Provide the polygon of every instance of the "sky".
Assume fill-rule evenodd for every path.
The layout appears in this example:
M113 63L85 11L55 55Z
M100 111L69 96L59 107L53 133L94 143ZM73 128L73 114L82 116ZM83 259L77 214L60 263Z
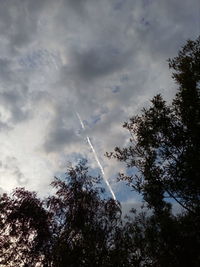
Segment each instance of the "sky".
M10 192L16 187L24 187L28 189L37 191L41 196L48 195L52 190L49 185L55 175L59 176L64 173L69 162L76 163L82 158L87 158L90 166L97 173L101 173L91 149L87 142L87 136L89 136L104 169L105 175L119 200L126 203L136 202L138 198L121 183L117 183L115 178L116 173L124 169L124 165L113 160L109 160L104 156L107 151L112 151L116 145L123 147L128 143L129 135L122 127L123 122L132 116L139 113L142 107L148 105L149 101L155 94L160 93L170 102L176 92L177 85L173 83L166 59L176 56L179 49L189 39L196 39L200 33L200 5L199 0L133 0L12 0L0 0L0 155L0 192ZM85 126L85 130L81 127L80 122L76 115L78 111Z

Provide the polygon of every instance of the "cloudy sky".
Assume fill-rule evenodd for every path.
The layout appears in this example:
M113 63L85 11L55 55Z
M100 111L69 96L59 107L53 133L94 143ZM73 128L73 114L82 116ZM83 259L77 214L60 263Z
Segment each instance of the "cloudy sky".
M130 116L138 113L141 107L147 105L149 100L159 91L169 100L174 96L176 85L172 82L168 68L167 59L176 55L179 48L184 44L187 39L194 39L200 34L200 5L198 0L83 0L1 0L0 11L0 163L0 192L9 191L18 186L24 186L30 190L36 190L42 195L50 193L49 185L54 175L59 175L64 172L69 161L76 162L83 157L87 158L92 168L99 171L90 147L86 141L86 135L90 137L117 198L123 201L134 201L134 194L127 194L124 187L115 181L114 174L124 167L103 157L106 151L112 151L116 145L126 145L128 136L121 126ZM80 114L85 125L85 131L81 127L76 112Z

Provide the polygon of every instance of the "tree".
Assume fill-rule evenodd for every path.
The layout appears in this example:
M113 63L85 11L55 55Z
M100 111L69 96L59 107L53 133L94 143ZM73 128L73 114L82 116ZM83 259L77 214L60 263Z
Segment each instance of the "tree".
M88 174L88 168L83 161L75 167L69 169L64 181L60 180L56 178L52 185L57 189L56 194L48 199L47 204L53 214L54 220L56 222L55 241L52 247L52 255L54 266L109 266L111 253L114 248L114 238L115 232L121 227L121 211L118 203L117 203L111 199L108 200L102 199L102 189L96 186L100 178L94 178Z
M27 191L22 188L15 190L11 197L4 193L0 198L0 266L36 266L37 263L44 263L45 256L48 255L48 241L51 235L50 223L51 219L51 215L43 206L44 203L36 196L36 193Z
M71 267L84 266L112 266L116 248L115 242L120 239L117 235L122 227L120 204L111 199L103 199L103 190L98 185L100 178L89 175L87 166L85 161L81 161L77 166L69 168L64 179L55 178L51 185L56 189L55 194L44 200L40 200L34 192L30 192L23 189L16 189L12 195L3 194L0 198L0 224L1 228L0 233L0 262L1 266L39 266L49 267L52 266L57 267L67 266ZM119 261L125 261L126 256ZM119 266L125 266L118 262Z
M151 100L152 105L148 108L143 109L141 114L133 117L123 125L131 133L130 145L124 148L116 147L114 152L106 155L116 158L120 161L125 162L127 167L135 168L134 173L129 176L121 173L119 179L127 181L137 192L142 193L145 200L156 212L167 211L171 207L166 198L173 199L187 211L196 214L199 219L200 211L200 119L200 37L195 41L188 41L179 53L177 57L169 60L169 67L174 70L173 77L179 86L178 91L171 105L167 105L161 95L157 95Z
M130 141L128 146L121 148L117 146L113 152L107 154L108 157L112 157L125 163L127 168L133 171L130 176L131 171L124 173L120 173L118 179L124 181L136 191L142 195L149 208L153 211L152 215L139 214L132 220L127 223L124 229L132 246L133 253L137 246L137 251L140 258L140 262L138 266L200 266L199 250L200 246L200 232L199 228L200 218L200 37L195 41L188 41L175 58L169 60L169 66L174 72L172 76L175 80L179 87L176 95L171 104L167 104L159 93L152 99L150 108L144 108L140 115L133 116L129 121L124 123L123 127L129 131L131 136ZM180 205L183 211L180 215L174 215L171 212L171 206L174 201Z

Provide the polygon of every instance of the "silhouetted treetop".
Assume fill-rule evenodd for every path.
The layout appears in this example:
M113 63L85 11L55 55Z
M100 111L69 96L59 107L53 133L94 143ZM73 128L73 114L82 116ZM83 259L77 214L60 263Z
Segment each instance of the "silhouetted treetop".
M200 212L200 145L200 44L200 37L195 41L188 41L179 53L177 57L169 60L169 67L174 70L173 77L179 85L178 91L173 101L170 105L165 102L160 94L152 99L150 107L143 109L141 115L137 115L132 117L129 122L124 123L124 127L131 133L130 145L124 148L116 147L114 153L106 154L126 163L127 168L135 168L132 175L120 174L119 179L127 181L135 190L142 193L145 200L155 211L168 210L171 206L166 200L172 198L182 206L186 210L195 213L199 216Z

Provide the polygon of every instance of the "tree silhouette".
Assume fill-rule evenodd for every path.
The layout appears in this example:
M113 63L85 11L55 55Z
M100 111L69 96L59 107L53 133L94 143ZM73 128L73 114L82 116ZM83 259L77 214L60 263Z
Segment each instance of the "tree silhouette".
M158 212L165 209L169 209L169 205L166 201L167 198L172 198L176 201L186 210L199 216L200 198L200 105L200 37L195 41L188 41L179 53L177 57L169 61L169 66L174 70L173 77L179 86L177 94L171 105L167 105L160 94L156 96L151 101L152 105L148 108L142 109L142 114L133 117L123 125L131 133L130 145L124 148L116 147L115 152L108 155L126 163L127 167L135 168L135 172L130 177L125 174L121 174L119 179L128 181L131 186L137 191L142 194L147 203Z
M0 199L0 266L36 266L36 263L42 263L46 254L47 256L48 246L48 241L51 235L50 226L51 215L48 212L43 206L43 202L37 198L36 193L27 191L23 189L16 189L10 198L7 194L3 194Z
M147 215L141 214L135 217L133 221L127 222L125 230L129 232L129 237L131 236L133 251L135 250L135 243L138 238L138 252L142 259L139 266L200 266L199 250L200 246L200 233L199 229L200 217L200 37L195 41L189 40L174 59L169 59L169 66L174 71L172 76L178 85L178 91L174 99L171 104L167 104L159 93L152 99L150 108L144 108L140 115L133 116L128 122L124 123L123 127L129 131L131 136L129 146L121 148L117 146L113 152L107 154L108 157L112 157L125 163L127 168L131 168L132 172L120 173L118 179L124 181L142 196L148 207L152 209L153 215ZM171 207L173 202L177 202L183 210L182 214L174 216L171 212Z
M98 184L100 178L94 178L88 174L88 168L83 161L82 163L73 168L69 169L64 182L56 178L52 185L57 189L56 194L48 199L47 204L53 214L54 220L56 223L56 235L55 242L53 245L53 261L56 266L107 266L110 256L110 252L114 249L113 238L115 233L121 224L121 211L118 203L112 200L105 200L100 197L100 193L102 193L102 189L93 185L94 183Z
M100 177L96 178L88 174L88 168L85 161L81 161L77 166L69 168L64 179L55 178L51 185L56 189L55 194L42 201L37 197L36 193L27 191L23 189L16 189L12 196L4 195L0 198L1 220L1 239L0 256L1 266L38 266L35 264L40 264L40 266L75 266L113 266L111 263L114 259L116 247L115 241L118 240L117 232L119 233L122 225L121 220L121 211L120 204L111 199L103 199L103 190L98 185Z

